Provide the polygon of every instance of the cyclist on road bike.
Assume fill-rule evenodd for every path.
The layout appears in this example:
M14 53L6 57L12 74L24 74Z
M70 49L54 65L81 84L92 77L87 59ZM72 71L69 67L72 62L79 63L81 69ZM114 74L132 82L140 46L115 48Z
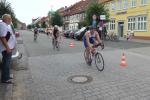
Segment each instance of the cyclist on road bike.
M95 50L92 46L99 45L97 44L102 44L102 40L101 40L97 31L96 32L96 27L90 26L89 28L89 32L88 30L83 37L83 42L85 47L88 51L87 55L88 54L89 54L91 50L93 52ZM92 44L93 45L91 45L91 44Z
M54 26L52 38L53 42L52 40L53 44L55 40L57 45L59 35L59 31L57 26Z
M54 38L56 41L59 36L59 31L57 27L55 25L53 32L53 40Z
M34 29L34 37L37 36L38 32L38 28L36 26Z

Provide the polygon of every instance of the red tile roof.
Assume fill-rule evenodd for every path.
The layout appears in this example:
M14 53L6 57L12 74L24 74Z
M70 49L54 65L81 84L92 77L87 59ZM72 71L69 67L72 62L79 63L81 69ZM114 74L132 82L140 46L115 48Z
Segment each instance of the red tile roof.
M85 9L88 5L90 2L90 0L82 0L78 2L70 6L71 7L64 8L63 14L64 16L78 14L76 13L80 13L84 11L85 11Z
M98 2L103 3L113 1L111 0L98 0Z

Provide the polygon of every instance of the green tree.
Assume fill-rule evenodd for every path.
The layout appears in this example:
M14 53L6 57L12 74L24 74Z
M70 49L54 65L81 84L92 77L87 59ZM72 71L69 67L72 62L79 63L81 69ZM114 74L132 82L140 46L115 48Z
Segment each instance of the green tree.
M88 24L88 25L92 25L92 17L94 13L97 17L97 21L96 19L97 23L100 21L100 15L106 15L106 20L104 21L108 21L109 17L108 9L105 8L107 7L103 4L98 3L95 1L96 2L91 2L90 6L89 4L86 10L86 20Z
M86 22L85 20L78 23L78 29L82 29L80 28L83 27L88 26L87 20Z
M38 28L40 28L39 24L37 22L35 26Z
M46 28L47 26L45 22L46 21L44 21L41 26L42 28Z
M35 25L33 24L30 26L33 28L35 28Z
M11 15L13 24L16 29L17 25L17 20L14 13L13 9L11 8L11 4L5 1L4 2L0 2L0 18L1 18L3 14L10 14Z
M51 20L52 26L56 25L60 26L64 25L63 24L62 16L57 12L54 12L52 15Z
M30 29L32 28L32 25L29 24L28 26L27 24L27 28Z

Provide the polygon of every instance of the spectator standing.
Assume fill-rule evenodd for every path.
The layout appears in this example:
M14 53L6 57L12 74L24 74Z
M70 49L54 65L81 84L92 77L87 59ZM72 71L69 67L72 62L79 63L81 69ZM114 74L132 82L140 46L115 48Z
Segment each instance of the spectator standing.
M4 14L2 17L2 22L0 22L0 51L2 54L2 62L1 77L1 82L4 83L10 84L12 83L11 79L12 79L10 76L11 58L12 54L12 50L14 49L16 42L16 40L14 34L13 34L11 29L10 29L9 25L11 25L12 19L11 20L11 15L7 14Z

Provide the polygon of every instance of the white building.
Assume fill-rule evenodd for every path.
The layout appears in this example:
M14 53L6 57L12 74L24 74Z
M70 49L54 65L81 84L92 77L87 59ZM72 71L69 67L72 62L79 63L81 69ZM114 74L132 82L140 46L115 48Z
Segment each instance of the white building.
M80 14L75 14L70 16L69 25L69 30L77 30L79 26L79 22L83 21L84 17L85 19L85 14L83 13L78 13Z
M82 0L74 4L67 8L65 8L65 10L63 12L63 17L64 25L63 25L65 30L75 30L79 29L79 23L83 21L84 21L85 17L85 10L88 5L91 1L89 0Z

